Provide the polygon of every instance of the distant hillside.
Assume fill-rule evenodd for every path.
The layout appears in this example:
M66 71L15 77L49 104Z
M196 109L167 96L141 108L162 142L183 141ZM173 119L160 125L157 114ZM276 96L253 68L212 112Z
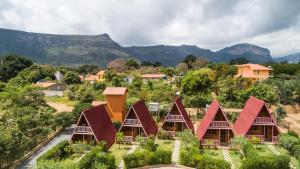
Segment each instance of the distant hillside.
M79 35L57 35L47 34L31 33L4 29L0 29L0 54L12 53L16 53L24 55L30 57L34 62L41 63L47 63L57 65L65 64L68 65L75 65L87 63L93 63L98 65L105 66L110 61L117 58L128 58L129 56L123 49L119 44L110 39L109 35L105 34L93 36Z
M155 61L157 60L161 62L166 65L175 65L182 61L186 55L191 54L196 56L205 58L213 62L228 62L232 59L237 59L235 58L243 57L253 63L259 63L272 61L272 57L270 56L270 52L268 49L253 45L249 44L238 44L233 46L225 48L216 52L212 52L211 50L205 49L200 48L196 46L190 46L186 45L178 46L170 46L160 45L156 46L134 47L127 47L126 50L128 53L144 61Z
M64 65L95 64L105 67L109 61L119 58L126 59L132 57L142 61L158 61L167 66L172 66L176 65L183 60L186 55L191 54L196 56L205 58L213 62L228 62L232 59L243 57L254 63L258 63L272 61L269 50L261 47L249 44L239 44L214 52L208 49L203 49L196 46L183 45L179 46L157 45L159 46L145 46L141 47L137 46L131 47L123 47L111 39L108 34L104 34L92 36L84 35L65 35L45 34L24 32L0 28L0 55L11 53L15 53L27 56L37 63L44 63L56 65Z
M287 61L289 63L299 63L300 61L300 53L298 53L290 55L277 58L275 58L273 59L277 62L282 62Z

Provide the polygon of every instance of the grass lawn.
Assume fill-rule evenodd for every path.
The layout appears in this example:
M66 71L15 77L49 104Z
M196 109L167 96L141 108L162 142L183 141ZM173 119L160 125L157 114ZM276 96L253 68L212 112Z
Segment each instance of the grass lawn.
M173 151L175 142L175 140L166 140L158 139L157 138L156 143L160 146L158 147L164 150Z
M218 149L204 149L203 155L204 154L217 158L222 159L223 159L222 150Z
M119 149L119 144L113 144L111 148L110 146L109 152L116 158L116 165L118 165L121 161L123 158L123 157L128 151L132 145L122 144L121 145Z
M242 159L240 157L240 153L237 151L232 150L230 151L229 152L229 153L231 157L233 163L235 167L236 168L240 168Z
M49 102L54 102L61 103L65 104L69 106L73 106L77 103L79 102L77 101L71 101L66 97L61 97L51 96L47 96L46 95L45 100Z

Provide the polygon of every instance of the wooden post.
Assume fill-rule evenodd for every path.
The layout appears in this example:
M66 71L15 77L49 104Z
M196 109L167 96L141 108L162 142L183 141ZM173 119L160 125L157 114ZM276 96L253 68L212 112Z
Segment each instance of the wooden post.
M227 130L227 146L229 142L229 137L230 139L229 134L229 130Z
M274 141L273 138L273 132L274 126L272 126L272 136L271 134L272 138L272 143Z
M219 128L219 145L221 140L220 137L221 130Z

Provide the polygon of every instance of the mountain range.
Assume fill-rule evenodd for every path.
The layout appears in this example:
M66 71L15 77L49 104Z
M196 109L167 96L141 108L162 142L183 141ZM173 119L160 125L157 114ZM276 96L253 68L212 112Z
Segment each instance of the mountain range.
M176 65L183 60L186 55L190 54L207 59L213 62L228 62L233 59L243 57L254 63L259 63L273 61L269 50L255 45L244 43L225 48L215 52L210 50L191 45L171 46L166 45L148 46L140 46L124 47L112 40L108 34L94 35L61 35L34 33L0 28L0 55L15 53L23 55L33 60L34 62L43 64L66 65L76 66L82 64L96 64L105 68L109 61L119 58L125 59L134 58L141 62L143 61L160 62L166 66L172 66ZM299 59L299 54L295 57ZM289 59L290 57L285 58Z

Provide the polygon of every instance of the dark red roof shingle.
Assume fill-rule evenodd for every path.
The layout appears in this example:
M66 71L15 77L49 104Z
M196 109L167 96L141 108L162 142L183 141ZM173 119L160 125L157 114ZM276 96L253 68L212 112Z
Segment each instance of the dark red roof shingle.
M148 136L153 135L155 136L157 134L158 130L157 126L149 111L144 101L142 100L140 100L133 105L132 105L131 109L133 109L137 116L137 117L140 121L146 133L144 133ZM129 111L130 113L130 110Z
M107 143L106 148L107 150L115 141L115 137L116 131L114 126L109 117L104 105L99 105L87 110L85 110L82 112L81 119L83 116L86 120L89 126L94 134L95 138L97 142L104 141Z
M235 131L234 131L232 126L229 122L226 116L217 100L213 100L210 105L210 106L207 111L204 117L201 122L201 123L198 127L197 132L197 136L200 141L205 135L207 130L210 126L210 125L215 118L218 112L221 112L225 118L233 132L235 135Z
M239 115L234 125L234 128L237 134L238 135L245 136L252 125L256 118L262 110L265 107L270 116L273 120L275 123L275 120L269 111L264 101L259 99L252 96L246 101L246 103L243 109Z
M179 111L182 115L186 123L188 128L192 131L194 131L194 127L192 122L190 118L189 117L188 113L186 111L180 98L178 97L176 97L175 102L174 104L178 107Z

